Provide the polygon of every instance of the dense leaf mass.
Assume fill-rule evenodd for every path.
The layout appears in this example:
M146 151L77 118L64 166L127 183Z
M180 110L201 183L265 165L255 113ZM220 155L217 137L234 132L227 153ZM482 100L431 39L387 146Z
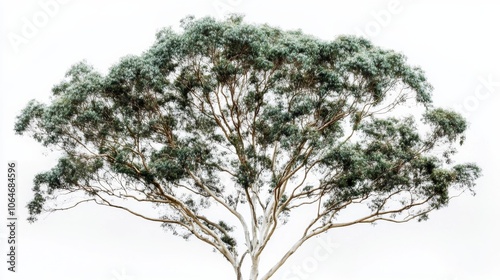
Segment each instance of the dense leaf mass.
M460 192L472 189L481 170L474 164L451 165L457 139L462 145L467 124L459 114L432 106L431 88L421 69L408 65L403 54L377 47L367 40L351 36L340 36L332 41L324 41L297 31L285 31L271 26L246 24L239 16L224 20L186 18L182 23L182 32L165 29L159 32L153 46L141 55L124 57L103 76L84 61L72 66L64 80L53 88L53 99L49 105L31 101L18 117L15 129L18 134L28 133L43 145L60 149L63 154L55 168L36 176L33 189L35 196L28 206L33 221L57 195L81 191L96 203L124 209L116 199L134 200L161 205L164 216L148 217L185 236L193 235L213 246L237 267L235 258L244 251L257 259L279 223L284 221L301 205L318 205L311 214L313 221L304 233L305 239L335 227L381 220L402 222L415 218L426 219L429 212L447 204L452 190ZM365 204L370 214L350 223L337 222L338 212L354 204ZM234 220L219 222L202 211L215 203L234 216ZM237 239L230 231L236 225L244 230L246 249L237 250ZM391 114L396 108L412 105L416 116Z

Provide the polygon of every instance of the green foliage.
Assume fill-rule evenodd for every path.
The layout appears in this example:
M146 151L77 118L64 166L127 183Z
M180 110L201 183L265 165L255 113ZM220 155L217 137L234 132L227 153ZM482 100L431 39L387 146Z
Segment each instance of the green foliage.
M434 133L436 138L441 138L446 137L450 141L456 140L458 136L462 136L466 129L467 125L465 119L457 113L451 111L447 111L443 109L435 109L429 111L424 115L424 119L433 127ZM461 144L463 141L463 137L461 139Z
M79 158L69 157L62 157L59 160L57 165L49 171L36 175L33 182L34 182L33 190L35 195L33 200L28 205L30 217L27 219L32 222L36 221L36 216L42 212L43 204L49 199L53 199L54 195L57 191L72 190L76 187L81 187L88 186L92 181L96 179L96 175L103 166L103 162L101 159L87 160ZM87 195L93 195L95 194L93 190L82 188Z
M227 235L223 235L221 238L222 241L227 244L230 250L233 250L236 245L236 243L235 239Z

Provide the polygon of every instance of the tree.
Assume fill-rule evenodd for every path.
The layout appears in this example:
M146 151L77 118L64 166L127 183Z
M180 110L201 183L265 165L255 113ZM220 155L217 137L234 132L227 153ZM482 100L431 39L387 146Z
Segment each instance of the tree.
M15 129L18 134L28 134L45 146L57 148L62 154L56 166L34 177L34 198L28 205L31 222L44 211L68 209L86 201L117 208L147 220L161 223L165 228L185 238L193 236L220 252L234 269L237 279L243 279L242 269L246 256L249 263L249 279L269 279L304 242L331 229L380 221L400 223L415 219L426 220L430 212L447 205L452 196L472 190L481 171L474 163L453 164L452 157L464 140L467 124L464 118L455 112L433 107L431 97L432 88L420 68L408 65L403 54L379 48L364 39L351 36L341 36L332 41L323 41L298 31L286 31L265 25L245 24L241 17L233 16L224 21L188 18L182 21L182 32L165 29L159 32L153 46L141 55L124 57L103 76L85 62L72 66L63 81L53 88L53 97L49 106L32 100L18 116ZM266 270L261 269L260 259L273 236L296 212L306 216L307 220L296 242ZM157 216L147 215L139 205L156 206L163 212ZM68 205L60 198L68 195L79 200ZM362 215L350 220L349 208ZM414 115L403 115L400 109L409 107Z

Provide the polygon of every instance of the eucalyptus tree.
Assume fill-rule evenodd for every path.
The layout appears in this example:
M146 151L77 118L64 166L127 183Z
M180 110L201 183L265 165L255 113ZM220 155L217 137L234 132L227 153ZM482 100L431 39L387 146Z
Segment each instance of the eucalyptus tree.
M178 32L168 28L157 33L155 44L142 54L126 56L103 75L84 62L72 66L62 81L54 87L50 105L31 100L18 117L14 130L19 134L28 134L45 146L57 149L62 154L55 167L34 177L34 197L28 205L31 222L42 212L71 208L85 201L112 207L160 224L177 235L197 238L219 252L234 268L236 279L264 279L269 279L305 241L340 227L384 221L399 223L427 219L429 212L446 206L453 195L472 190L481 171L474 163L456 164L451 159L465 138L466 120L457 113L432 106L431 88L421 69L407 64L405 55L377 47L365 39L349 36L340 36L330 42L296 31L288 31L266 25L248 24L235 15L225 20L185 18ZM286 221L296 219L298 212L304 221L295 241L282 255L265 250L278 232L286 228ZM259 262L265 253L276 257L276 262L265 267ZM158 208L158 215L151 215L147 205ZM64 196L69 196L74 203L68 204Z

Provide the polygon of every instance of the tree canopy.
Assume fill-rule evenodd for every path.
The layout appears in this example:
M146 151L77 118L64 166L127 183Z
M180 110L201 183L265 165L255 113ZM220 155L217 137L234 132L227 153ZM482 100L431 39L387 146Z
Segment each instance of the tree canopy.
M139 217L160 223L167 229L185 238L192 236L210 245L230 262L238 279L243 279L242 266L246 257L250 259L249 279L269 279L306 240L335 228L378 221L402 222L427 219L429 212L447 205L452 196L473 189L481 170L474 163L456 164L451 159L465 139L467 121L455 112L432 106L432 88L421 69L408 64L404 55L377 47L365 39L352 36L340 36L330 42L296 31L288 31L266 25L247 24L237 15L225 20L185 18L180 33L168 28L157 33L155 44L142 54L125 56L104 75L85 62L74 64L60 83L53 87L51 104L43 104L33 100L22 110L15 125L17 134L28 134L45 146L57 148L62 154L55 167L34 177L34 197L28 205L31 221L45 211L70 208L84 202L91 202L124 210ZM262 270L259 260L279 226L302 210L309 219L296 243L272 265ZM352 207L362 207L365 214L352 220L339 219L340 215ZM157 207L160 212L156 217L140 211L147 204ZM78 200L73 204L64 203L64 195Z

